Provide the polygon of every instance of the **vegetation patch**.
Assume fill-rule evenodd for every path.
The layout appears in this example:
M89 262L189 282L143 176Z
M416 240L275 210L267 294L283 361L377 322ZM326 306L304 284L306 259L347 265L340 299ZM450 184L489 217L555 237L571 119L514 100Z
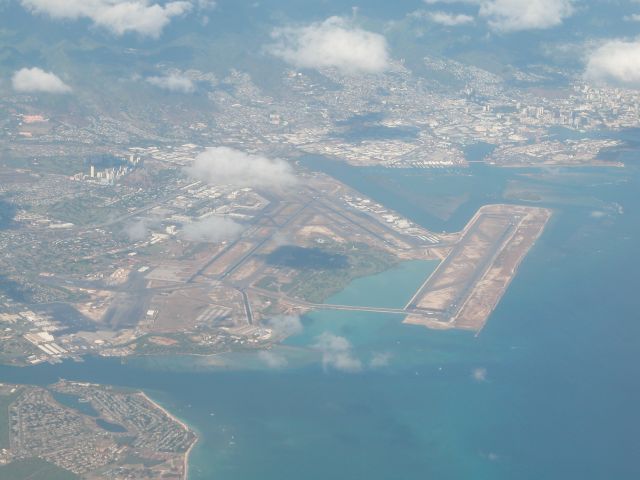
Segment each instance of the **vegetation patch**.
M9 464L0 467L0 478L16 480L74 480L80 477L66 470L60 468L55 465L40 459L27 459L13 462Z

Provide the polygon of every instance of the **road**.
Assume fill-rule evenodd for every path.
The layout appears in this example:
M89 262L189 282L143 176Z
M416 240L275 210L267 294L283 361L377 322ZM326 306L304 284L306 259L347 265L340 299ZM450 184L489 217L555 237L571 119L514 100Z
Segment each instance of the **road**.
M405 315L414 314L434 316L442 313L434 310L414 309L386 307L377 307L350 305L329 304L319 303L313 303L298 299L294 299L280 293L267 290L256 287L250 287L248 290L255 293L272 298L277 299L285 303L295 306L318 310L318 309L348 311L355 311L379 313L400 314Z

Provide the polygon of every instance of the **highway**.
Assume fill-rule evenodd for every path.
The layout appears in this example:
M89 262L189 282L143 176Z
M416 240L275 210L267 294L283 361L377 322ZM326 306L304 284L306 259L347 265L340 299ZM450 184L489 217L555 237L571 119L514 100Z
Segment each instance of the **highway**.
M238 290L242 295L245 312L247 319L247 321L249 325L253 325L253 313L249 299L247 294L245 290L239 289Z
M408 315L413 313L421 315L431 315L435 316L442 312L435 311L435 310L413 309L386 307L375 307L351 305L328 304L320 303L313 303L298 299L294 299L280 293L274 292L256 287L250 287L248 290L258 294L279 300L290 305L307 308L315 310L321 309L328 310L355 311L396 314Z

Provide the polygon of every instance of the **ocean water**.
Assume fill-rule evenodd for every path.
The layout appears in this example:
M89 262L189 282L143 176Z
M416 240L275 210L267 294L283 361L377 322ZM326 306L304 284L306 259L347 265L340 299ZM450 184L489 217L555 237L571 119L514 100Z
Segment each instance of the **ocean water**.
M112 359L88 359L83 364L42 365L25 369L0 367L0 382L49 383L61 377L144 388L150 395L192 425L202 437L190 460L193 480L371 479L590 480L640 478L640 428L638 364L640 359L640 258L637 251L640 233L640 168L631 161L626 169L603 169L506 171L476 166L462 178L450 172L383 171L370 168L360 175L349 167L320 166L431 229L459 229L480 205L504 200L504 189L513 181L540 195L536 203L554 208L555 214L546 231L520 267L520 271L480 336L456 331L440 332L402 324L396 315L327 311L316 312L305 317L303 332L281 348L288 353L289 367L270 371L253 355L221 368L204 359L153 359L123 363ZM362 290L370 289L370 303L399 303L422 277L422 264L404 264L405 274L388 272L389 278L362 279L336 296L343 303L367 301ZM325 331L344 338L351 345L347 353L363 365L360 373L346 373L322 364L322 353L312 346ZM430 213L428 201L440 192L463 200L447 220Z

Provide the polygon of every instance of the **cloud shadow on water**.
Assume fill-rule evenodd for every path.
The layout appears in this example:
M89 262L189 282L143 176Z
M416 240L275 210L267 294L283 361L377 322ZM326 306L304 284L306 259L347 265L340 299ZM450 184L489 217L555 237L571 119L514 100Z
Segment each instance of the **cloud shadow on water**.
M298 269L331 270L343 269L349 266L348 258L344 255L340 254L330 253L317 248L307 248L296 246L286 245L278 248L266 256L266 263L273 266L278 266Z

